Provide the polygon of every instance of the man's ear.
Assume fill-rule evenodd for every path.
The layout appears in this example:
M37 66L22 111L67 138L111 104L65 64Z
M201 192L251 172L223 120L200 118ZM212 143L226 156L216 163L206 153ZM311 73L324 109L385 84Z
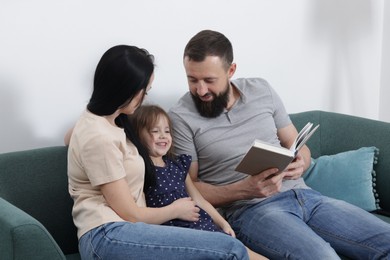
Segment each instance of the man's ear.
M228 75L229 79L233 76L236 70L237 65L235 64L237 63L232 63L229 68L228 71Z

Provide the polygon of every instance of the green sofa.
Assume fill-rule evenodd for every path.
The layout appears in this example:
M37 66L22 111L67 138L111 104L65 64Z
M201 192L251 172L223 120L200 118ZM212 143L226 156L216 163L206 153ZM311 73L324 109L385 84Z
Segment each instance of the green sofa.
M79 259L76 231L71 215L72 201L68 194L66 167L67 159L67 146L55 146L23 151L0 154L0 258L5 260L12 259ZM383 122L340 114L320 111L310 111L290 115L299 130L308 121L321 124L320 128L309 142L313 158L326 154L333 154L365 146L375 146L380 149L379 162L376 169L377 175L377 191L379 195L381 211L374 213L390 223L390 156L390 123Z

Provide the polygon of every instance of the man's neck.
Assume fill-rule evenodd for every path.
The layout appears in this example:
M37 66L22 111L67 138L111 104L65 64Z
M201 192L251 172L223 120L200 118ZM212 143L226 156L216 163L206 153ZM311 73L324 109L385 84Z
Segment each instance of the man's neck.
M239 92L234 85L230 82L229 85L229 100L226 109L229 110L233 107L236 102L236 100L240 97L240 93Z

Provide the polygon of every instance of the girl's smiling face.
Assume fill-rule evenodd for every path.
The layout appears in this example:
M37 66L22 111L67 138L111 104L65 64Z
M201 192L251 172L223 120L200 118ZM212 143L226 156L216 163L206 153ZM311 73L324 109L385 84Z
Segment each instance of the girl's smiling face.
M168 120L165 116L160 115L157 119L156 124L152 128L148 129L143 129L140 134L140 136L144 143L147 147L149 151L149 154L152 160L158 158L162 158L162 156L166 155L170 148L172 144L172 138L169 125Z

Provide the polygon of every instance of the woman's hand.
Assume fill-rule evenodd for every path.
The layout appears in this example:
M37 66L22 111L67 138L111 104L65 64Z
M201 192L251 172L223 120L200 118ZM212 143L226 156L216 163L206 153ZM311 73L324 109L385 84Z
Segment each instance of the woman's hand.
M199 211L200 211L199 207L197 207L194 201L189 197L187 198L182 198L175 201L170 206L174 207L174 211L177 215L176 218L186 221L194 222L199 220L199 215L200 217Z

